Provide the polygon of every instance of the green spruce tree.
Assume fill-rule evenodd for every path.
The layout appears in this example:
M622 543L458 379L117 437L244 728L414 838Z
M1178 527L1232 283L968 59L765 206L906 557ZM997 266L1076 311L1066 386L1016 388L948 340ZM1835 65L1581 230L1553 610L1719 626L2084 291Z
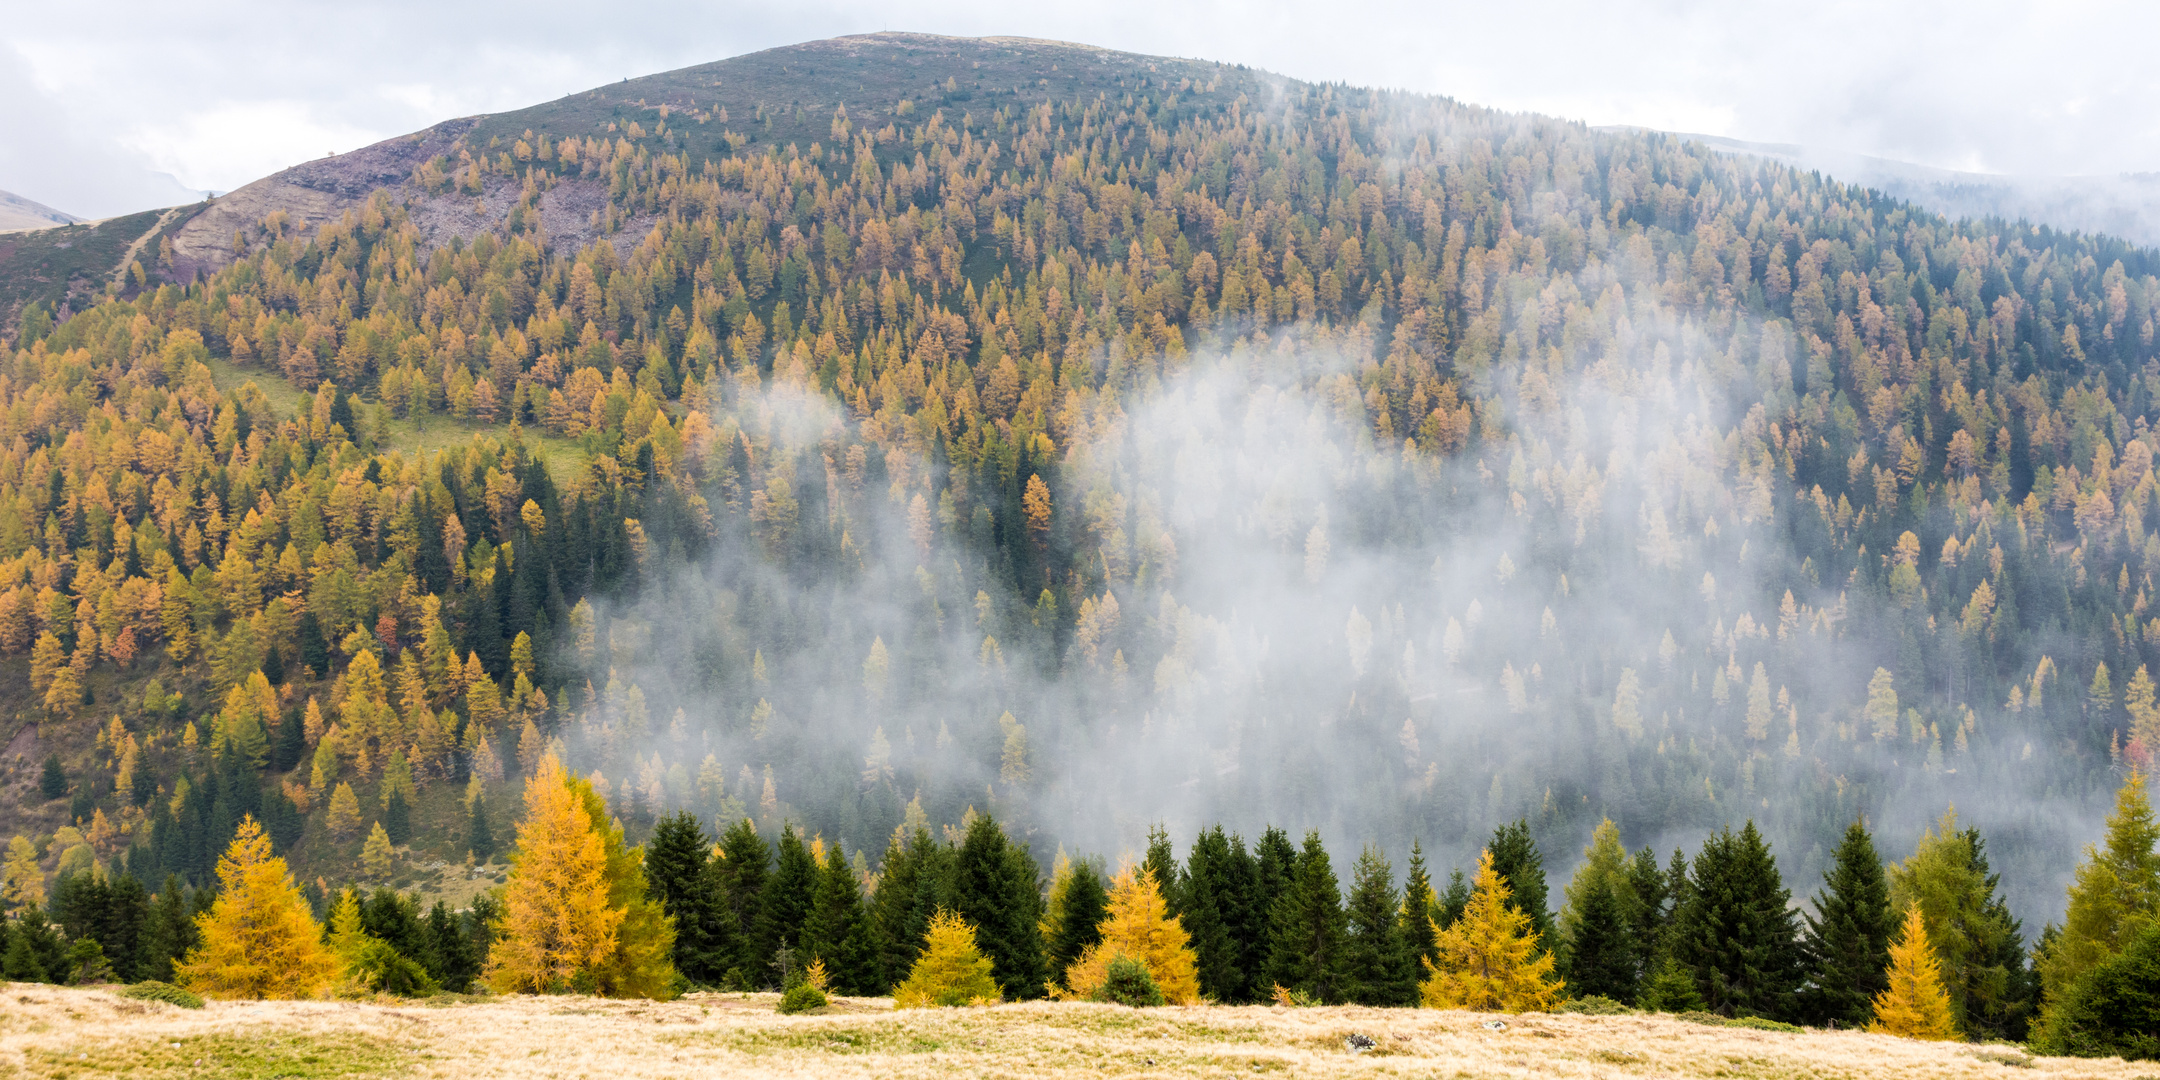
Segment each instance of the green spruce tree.
M678 972L696 985L719 985L739 950L733 919L727 917L709 855L711 844L692 813L680 811L659 821L645 847L645 866L649 894L661 902L665 911L675 919L676 931L672 959Z
M730 925L717 932L738 945L720 979L742 988L762 985L770 952L759 953L758 929L763 918L766 889L771 873L772 851L748 818L735 821L719 840L720 854L714 861L714 873L719 885L723 911L721 918Z
M1548 907L1549 897L1542 857L1530 833L1527 819L1497 827L1488 846L1493 858L1494 869L1509 886L1510 896L1507 907L1527 914L1541 950L1551 951L1557 943L1553 918Z
M1402 900L1399 922L1413 972L1422 973L1426 961L1437 962L1439 956L1437 948L1438 927L1436 922L1438 899L1435 895L1420 844L1413 840L1407 879Z
M1290 881L1273 905L1268 972L1273 983L1332 1004L1345 1000L1346 982L1343 969L1347 923L1338 881L1316 829L1307 833Z
M820 867L790 823L783 825L773 872L762 891L760 907L752 940L752 954L759 966L745 970L764 983L775 977L771 965L781 948L795 945L812 908Z
M1637 999L1641 954L1631 924L1629 905L1612 881L1587 882L1573 909L1573 929L1568 945L1568 971L1566 980L1570 994L1577 997L1601 996L1629 1004Z
M798 952L805 964L814 959L823 960L833 991L850 995L868 995L883 987L885 980L863 911L861 884L842 853L838 843L830 847L816 884L812 909L802 928Z
M1102 939L1101 924L1107 912L1108 892L1100 869L1092 858L1072 861L1058 904L1059 916L1045 945L1051 977L1062 985L1065 971L1089 947Z
M1353 885L1346 906L1347 931L1342 950L1342 995L1345 1000L1362 1005L1399 1007L1416 1004L1418 997L1415 961L1400 920L1401 902L1392 884L1392 867L1375 846L1366 846L1353 866Z
M1896 927L1887 879L1871 836L1862 822L1850 824L1833 856L1833 864L1813 904L1814 914L1807 916L1803 948L1808 980L1801 1004L1803 1014L1811 1025L1862 1028L1872 1016L1874 998L1888 988L1889 944Z
M1247 932L1250 861L1240 841L1227 835L1219 824L1201 832L1190 849L1184 876L1186 909L1181 920L1197 959L1197 975L1203 996L1225 1003L1249 1000L1249 979L1243 967L1242 935Z
M976 817L961 843L957 859L955 889L956 908L961 917L975 927L978 945L993 964L993 976L1008 1000L1031 1000L1045 996L1047 972L1039 929L1042 902L1038 882L1039 872L1025 848L1011 843L993 817L987 814Z
M1455 868L1450 871L1448 888L1436 900L1436 928L1443 931L1452 926L1461 919L1469 903L1471 892L1470 884L1460 868Z
M1727 829L1708 839L1696 859L1687 898L1675 917L1671 935L1672 956L1692 972L1710 1010L1729 1017L1754 1016L1781 1021L1798 1016L1795 1001L1803 975L1794 917L1773 857L1751 820L1738 835Z

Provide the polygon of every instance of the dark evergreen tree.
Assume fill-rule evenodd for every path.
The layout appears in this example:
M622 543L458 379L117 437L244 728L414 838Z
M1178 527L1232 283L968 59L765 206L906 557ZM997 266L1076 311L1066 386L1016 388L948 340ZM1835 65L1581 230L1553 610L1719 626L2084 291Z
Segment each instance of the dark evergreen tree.
M718 985L740 950L734 924L722 904L720 881L710 866L710 842L691 813L681 811L660 820L645 847L648 890L676 920L674 963L678 972L697 985Z
M261 819L265 832L269 835L275 851L283 854L299 841L304 832L306 820L282 790L273 789L261 797L262 808Z
M1038 869L1024 847L1011 843L993 817L984 813L971 824L957 852L954 888L957 913L975 928L979 948L992 963L992 976L1008 1000L1031 1000L1044 995L1048 976L1039 927L1042 905Z
M791 824L785 824L777 848L777 857L773 873L764 886L752 940L753 955L764 960L758 967L744 969L761 980L767 977L772 959L782 946L795 946L812 906L820 869L809 849L796 834Z
M1548 908L1549 896L1541 854L1531 836L1527 820L1523 819L1496 829L1489 844L1495 872L1509 884L1510 896L1506 906L1526 914L1542 948L1550 951L1557 944L1553 919Z
M178 873L168 873L154 897L138 974L140 978L161 981L171 981L173 974L173 964L196 946L200 938L193 920L186 890Z
M393 845L405 845L411 838L412 832L411 809L402 791L394 789L386 800L381 820L386 834Z
M68 941L98 941L114 974L125 981L134 981L149 913L146 896L139 881L127 873L111 879L97 873L79 873L66 876L56 883L48 908L51 918Z
M1427 963L1438 961L1437 940L1438 899L1435 895L1420 843L1413 841L1399 920L1405 947L1409 955L1414 980L1422 980Z
M10 927L6 937L6 948L4 954L0 954L0 977L9 982L42 983L48 980L47 969L30 933L19 924Z
M2023 1041L2040 999L2039 977L2029 964L2020 921L2011 914L2000 887L2000 875L1993 872L1986 855L1985 842L1975 827L1962 831L1971 852L1971 879L1979 884L1976 910L1962 923L1968 944L1967 961L1962 970L1945 973L1946 979L1956 978L1961 985L1952 991L1954 1004L1961 1006L1961 1023L1968 1037L1985 1040Z
M1108 895L1102 874L1092 859L1082 859L1072 862L1061 921L1045 945L1051 978L1061 982L1067 969L1087 947L1102 940L1101 923L1107 912Z
M1272 826L1264 831L1254 850L1252 887L1250 891L1248 933L1244 939L1242 967L1247 981L1247 1000L1264 1000L1272 991L1273 981L1271 977L1275 904L1289 890L1297 872L1297 849L1284 830Z
M761 959L758 952L758 929L762 916L766 884L771 872L771 850L747 817L734 822L720 838L720 855L715 861L714 873L721 887L722 917L732 923L730 936L740 945L727 968L736 983L745 988L763 984L767 954Z
M141 881L131 873L124 873L112 880L106 896L103 916L94 934L104 948L106 958L118 979L127 982L140 981L150 916L149 897Z
M17 913L6 956L0 959L0 971L11 981L59 981L69 972L67 945L40 905L33 903L27 905Z
M482 962L462 918L450 910L444 901L438 899L425 918L426 949L420 960L431 978L444 990L455 993L466 993L481 970Z
M47 802L68 794L68 781L58 753L52 753L45 759L40 779L39 792Z
M495 854L497 846L487 812L485 793L476 793L469 810L466 833L467 837L467 849L474 858L484 862Z
M159 777L154 771L148 768L138 768L132 777L129 791L125 793L133 806L146 806L157 793L158 789Z
M1872 1015L1874 998L1887 988L1888 946L1897 926L1883 865L1866 827L1858 820L1849 825L1813 904L1814 914L1806 916L1803 950L1807 979L1800 1006L1806 1021L1814 1025L1854 1027L1864 1025Z
M362 928L371 936L385 942L407 959L424 964L431 946L430 937L412 898L384 885L362 900L358 905Z
M2131 1060L2160 1060L2160 1030L2156 1030L2155 1017L2160 1015L2160 924L2148 924L2131 936L2123 951L2100 961L2068 985L2033 1030L2032 1049L2047 1055L2093 1057L2116 1056Z
M1448 929L1461 919L1470 899L1471 888L1461 868L1451 870L1447 889L1436 900L1437 913L1436 925L1439 930Z
M1142 864L1143 868L1153 872L1158 890L1164 901L1168 916L1181 916L1184 910L1181 868L1175 860L1171 839L1162 825L1157 824L1150 827L1146 854Z
M948 845L934 840L926 829L918 827L911 837L896 829L882 863L880 885L870 906L874 937L880 951L880 968L890 984L904 979L920 954L930 920L939 909L955 909L956 852Z
M1289 884L1272 906L1268 974L1273 983L1333 1004L1345 1000L1344 949L1347 927L1338 880L1316 829L1307 833Z
M489 952L495 942L497 926L501 915L501 902L488 892L474 897L471 907L461 915L459 921L477 965L484 971Z
M329 675L331 671L330 650L317 617L311 608L303 608L298 623L296 635L300 662L319 678Z
M1401 904L1392 882L1392 867L1375 846L1366 846L1354 865L1352 887L1346 907L1347 931L1342 949L1341 994L1345 1000L1362 1005L1398 1007L1416 1004L1417 998L1416 962L1401 921Z
M260 667L261 672L272 686L282 685L286 680L285 663L281 648L273 647L266 648ZM280 765L279 772L291 767L289 765Z
M799 937L798 953L805 964L816 958L823 960L834 992L861 996L876 993L884 983L877 951L866 926L860 882L836 843L831 847L817 879L811 910Z
M1251 982L1244 965L1244 935L1249 932L1251 861L1241 841L1227 835L1219 824L1201 832L1191 847L1184 876L1186 909L1181 920L1197 959L1197 973L1202 995L1227 1004L1249 1000Z
M1710 1010L1726 1016L1755 1016L1782 1021L1798 1016L1795 1001L1802 979L1802 962L1788 890L1782 884L1772 855L1751 820L1738 835L1727 829L1707 840L1695 861L1687 897L1673 919L1671 954L1692 973Z
M1665 930L1671 914L1672 890L1668 876L1660 867L1653 851L1646 846L1637 852L1628 867L1628 881L1636 900L1629 913L1633 920L1632 930L1637 948L1639 965L1638 976L1646 979L1664 950Z
M1568 968L1566 979L1570 995L1577 997L1601 996L1631 1004L1637 997L1640 953L1626 905L1611 883L1596 883L1585 891L1567 952Z
M297 766L308 753L303 718L300 714L288 712L279 722L273 747L272 766L275 771L286 772ZM274 656L278 650L272 649L270 653Z

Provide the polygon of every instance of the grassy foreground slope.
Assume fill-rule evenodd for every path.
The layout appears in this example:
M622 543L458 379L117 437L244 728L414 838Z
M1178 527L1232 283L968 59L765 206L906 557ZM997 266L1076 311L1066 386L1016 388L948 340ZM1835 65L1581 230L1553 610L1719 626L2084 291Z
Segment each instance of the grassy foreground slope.
M1129 1009L1104 1005L1038 1003L982 1009L889 1011L886 999L844 999L825 1015L778 1016L771 995L695 995L672 1003L621 1002L571 997L521 997L396 1006L324 1002L212 1003L202 1012L121 999L103 991L12 985L0 1021L0 1069L37 1077L491 1077L812 1075L826 1077L1291 1075L1301 1077L1459 1076L1845 1078L1987 1077L2017 1067L2019 1076L2108 1078L2140 1075L2139 1068L2119 1060L2033 1058L2011 1048L1931 1043L1853 1032L1788 1033L1703 1026L1667 1016L1493 1015L1423 1010L1237 1007ZM1373 1050L1353 1054L1344 1042L1354 1032L1375 1040Z

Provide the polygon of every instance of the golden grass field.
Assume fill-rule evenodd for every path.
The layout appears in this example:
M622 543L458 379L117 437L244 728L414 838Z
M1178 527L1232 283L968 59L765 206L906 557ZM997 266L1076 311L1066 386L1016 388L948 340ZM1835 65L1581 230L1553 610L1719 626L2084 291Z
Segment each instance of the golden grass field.
M1108 1005L1035 1003L971 1009L892 1011L888 999L840 999L825 1013L785 1018L773 1011L777 995L697 995L667 1003L564 997L440 998L414 1002L214 1002L201 1011L120 998L104 990L9 984L0 987L0 1075L45 1078L283 1077L606 1078L765 1076L866 1077L1322 1077L1841 1078L2028 1077L2133 1078L2160 1075L2155 1064L2032 1057L2012 1047L1926 1043L1854 1032L1784 1033L1704 1026L1670 1017L1546 1015L1498 1017L1477 1013L1353 1008L1169 1007L1137 1010ZM1344 1042L1354 1032L1374 1039L1373 1050L1353 1054Z

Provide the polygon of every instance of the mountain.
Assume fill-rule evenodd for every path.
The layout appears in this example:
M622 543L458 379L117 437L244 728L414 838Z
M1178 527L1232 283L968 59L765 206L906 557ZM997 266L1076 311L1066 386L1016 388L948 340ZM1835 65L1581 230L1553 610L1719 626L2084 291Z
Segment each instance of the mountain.
M81 219L5 191L0 191L0 232L42 229L77 223Z
M306 879L350 880L369 823L398 820L396 882L458 898L476 888L467 793L506 830L522 771L552 747L640 838L662 811L800 827L872 866L896 829L995 814L1036 852L1137 850L1151 822L1184 836L1215 820L1254 838L1270 823L1468 865L1495 825L1522 820L1558 871L1609 816L1633 847L1674 848L1755 819L1804 895L1856 816L1902 854L1951 807L1981 834L2026 925L2048 918L2123 766L2148 764L2160 734L2149 665L2160 660L2160 483L2152 469L2160 253L2111 236L1945 218L1882 193L1659 133L1606 132L1419 95L1299 82L1239 67L1046 42L885 34L810 43L611 85L513 113L458 119L145 219L38 232L39 276L0 252L21 311L0 372L0 694L0 833L23 833L48 873L93 863L203 878L242 814L257 814ZM67 790L42 797L48 756Z

